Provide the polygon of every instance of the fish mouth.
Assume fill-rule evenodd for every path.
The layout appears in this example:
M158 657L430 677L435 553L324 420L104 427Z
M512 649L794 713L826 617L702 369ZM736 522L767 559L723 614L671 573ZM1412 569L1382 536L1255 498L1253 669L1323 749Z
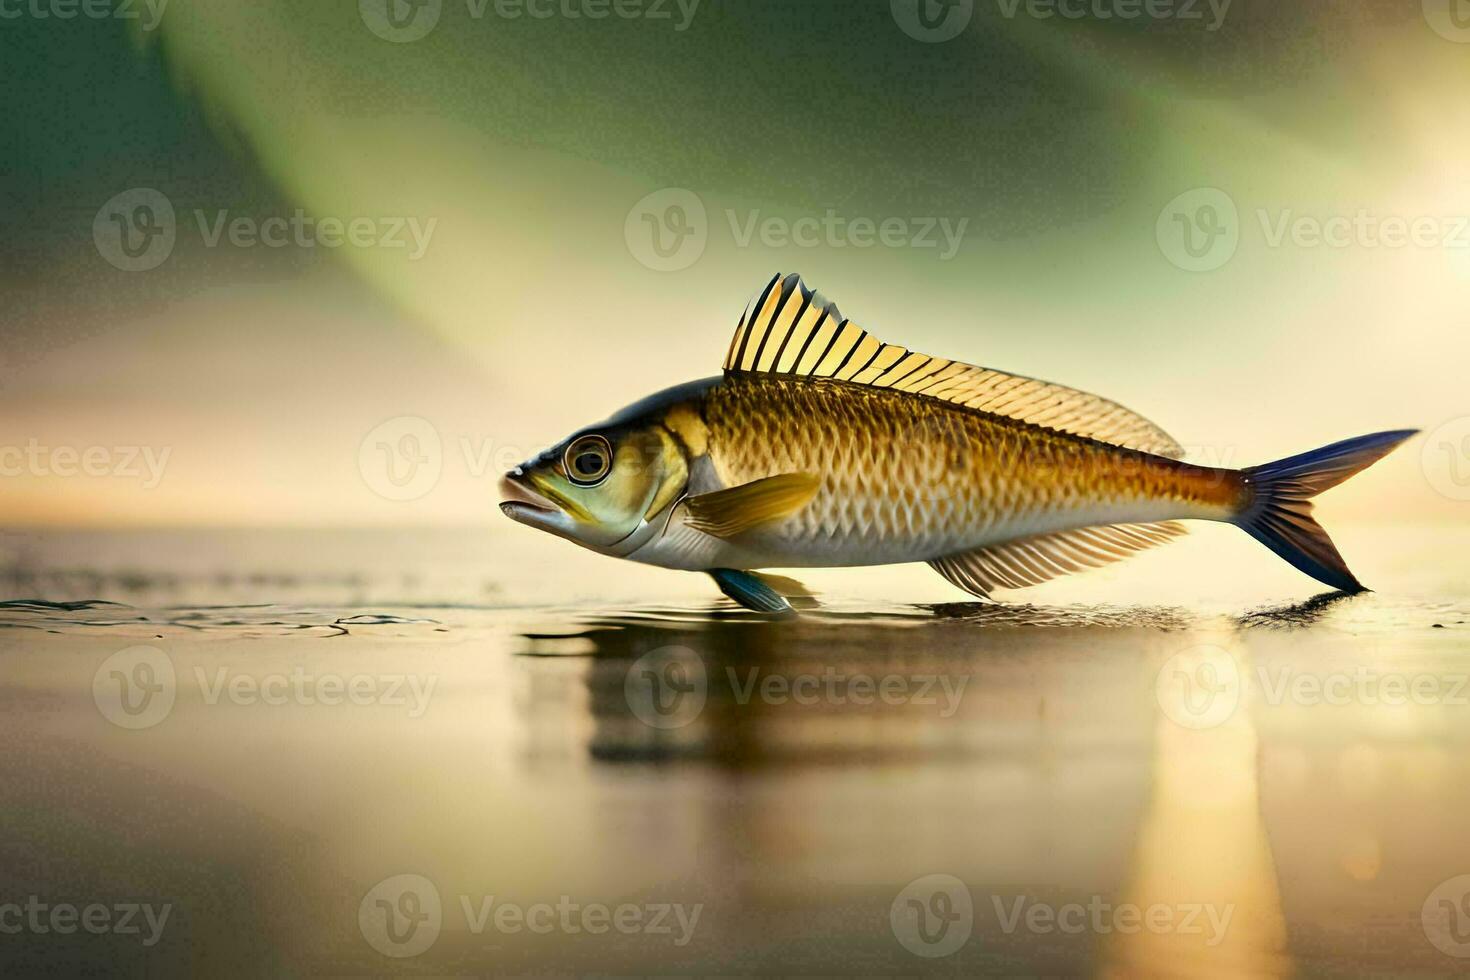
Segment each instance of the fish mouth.
M522 478L513 473L507 473L500 482L501 495L506 498L498 505L505 515L519 522L544 526L545 518L553 517L561 513L560 509L549 499L537 491Z

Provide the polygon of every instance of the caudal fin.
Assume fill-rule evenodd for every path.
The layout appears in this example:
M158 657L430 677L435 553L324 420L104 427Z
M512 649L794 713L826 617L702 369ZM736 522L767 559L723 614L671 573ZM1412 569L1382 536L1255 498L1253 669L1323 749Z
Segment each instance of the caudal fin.
M1251 502L1233 521L1299 570L1334 588L1353 592L1366 591L1349 569L1324 529L1311 516L1311 498L1340 483L1380 459L1419 430L1395 430L1366 435L1241 471L1254 493Z

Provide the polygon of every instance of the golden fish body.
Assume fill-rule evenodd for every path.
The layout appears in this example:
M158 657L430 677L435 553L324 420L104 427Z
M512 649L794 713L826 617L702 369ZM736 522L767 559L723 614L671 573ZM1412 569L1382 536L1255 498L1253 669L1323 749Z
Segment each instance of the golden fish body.
M851 566L923 561L1020 537L1100 524L1153 522L1183 518L1229 519L1249 496L1237 471L1196 466L957 406L923 396L829 380L792 379L754 375L717 381L699 397L672 406L662 421L688 445L705 450L692 458L696 473L707 460L708 478L691 492L708 492L793 472L815 473L822 482L810 502L795 514L729 540L687 533L680 522L628 558L674 568Z

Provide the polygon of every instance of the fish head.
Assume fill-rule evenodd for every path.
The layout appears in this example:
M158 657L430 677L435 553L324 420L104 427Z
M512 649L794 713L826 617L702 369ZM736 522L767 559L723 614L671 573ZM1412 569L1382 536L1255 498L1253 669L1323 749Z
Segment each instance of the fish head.
M650 526L655 516L680 497L688 480L688 467L681 447L665 428L652 420L603 424L583 429L506 473L501 482L503 514L523 524L539 528L594 550L613 553Z

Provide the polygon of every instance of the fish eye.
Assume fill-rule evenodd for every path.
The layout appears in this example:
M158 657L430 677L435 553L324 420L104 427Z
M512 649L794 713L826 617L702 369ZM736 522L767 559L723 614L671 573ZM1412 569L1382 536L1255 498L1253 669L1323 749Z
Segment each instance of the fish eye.
M604 480L611 470L612 450L607 439L599 435L587 435L577 439L568 446L563 457L564 468L572 482L580 486L592 486Z

